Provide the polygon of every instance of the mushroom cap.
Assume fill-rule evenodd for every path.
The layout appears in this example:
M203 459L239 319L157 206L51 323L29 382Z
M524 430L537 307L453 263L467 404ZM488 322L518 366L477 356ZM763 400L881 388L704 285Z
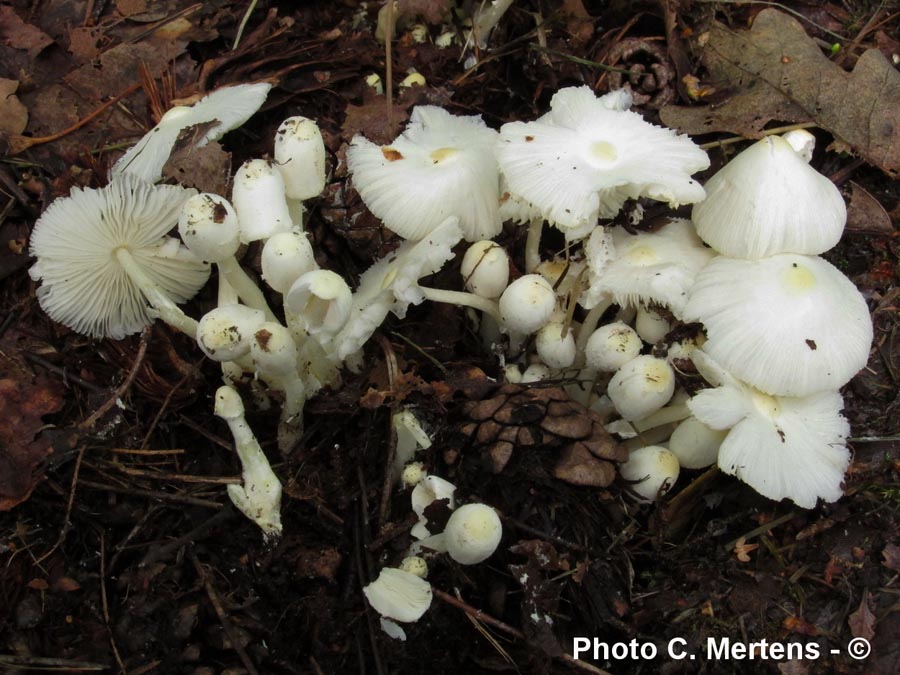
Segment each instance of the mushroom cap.
M432 590L429 583L417 575L394 568L383 568L377 579L364 587L363 591L370 604L380 615L403 622L415 622L429 609L432 599Z
M276 132L274 147L274 156L275 162L284 180L287 198L305 200L319 195L324 188L326 179L325 164L326 153L323 138L315 121L301 116L294 116L283 121Z
M695 417L691 416L682 421L673 431L668 443L669 449L678 459L681 467L688 469L701 469L716 463L720 446L722 442L727 435L727 431L713 429Z
M866 365L873 336L872 324L866 302L851 281L825 260L812 256L782 254L755 261L716 257L698 274L684 311L685 320L703 322L708 338L702 349L736 377L767 393L784 396L804 396L821 391L839 389Z
M421 240L450 216L457 217L465 239L471 241L491 238L500 232L502 225L499 214L499 174L493 150L497 132L488 128L478 116L455 116L436 106L417 106L412 112L407 129L390 146L377 146L361 136L354 137L347 152L347 161L354 186L371 212L381 219L388 228L406 239Z
M757 259L784 253L817 255L833 247L840 239L846 220L846 207L838 189L830 180L809 166L804 156L795 151L789 142L777 136L769 136L759 141L736 156L706 183L706 199L693 207L692 217L700 237L721 254L738 258Z
M640 338L635 329L620 321L598 327L589 337L585 346L585 358L588 366L600 371L611 372L617 370L638 356L643 346Z
M251 337L265 321L265 313L261 310L238 304L220 306L206 313L199 321L196 339L202 351L208 358L222 362L231 361L249 353L251 345Z
M496 550L502 538L502 525L499 517L493 508L485 504L471 503L460 507L451 514L444 531L449 555L456 561L465 565L477 564L489 558Z
M716 255L712 250L704 246L694 230L691 221L684 219L673 219L660 229L651 233L630 234L623 228L617 227L610 230L614 254L613 259L602 267L601 271L591 278L591 290L607 293L620 305L637 305L643 303L656 303L669 307L677 319L681 316L688 294L698 272Z
M649 124L638 114L621 108L627 99L596 97L589 86L560 89L551 100L551 111L536 121L507 123L501 129L496 155L510 193L541 213L545 219L563 231L568 239L579 239L588 235L599 217L613 218L627 199L645 196L675 206L704 199L704 189L689 176L710 166L706 153L685 136L678 136L675 131Z
M240 229L237 215L232 206L224 197L209 193L201 193L193 196L186 201L179 216L178 226L179 234L189 249L199 258L208 262L217 263L234 256L240 246Z
M554 290L544 278L537 274L527 274L512 282L504 291L499 300L502 330L519 334L531 334L543 327L550 319L558 303Z
M509 256L503 247L490 240L480 240L468 247L462 261L460 271L467 290L482 297L494 299L499 297L508 285L510 264Z
M557 369L569 368L575 361L577 354L576 342L573 332L567 328L563 319L550 321L537 331L535 338L535 348L543 363L550 368Z
M627 461L619 465L620 476L628 481L638 481L630 485L631 489L645 501L654 501L662 494L668 491L676 482L680 472L680 467L678 459L675 454L665 448L658 446L646 446L630 452Z
M153 320L144 295L116 258L115 250L125 247L154 283L175 302L184 302L194 296L209 278L209 266L198 259L177 241L165 236L177 223L183 205L196 191L175 186L155 186L126 173L101 189L73 189L69 196L55 200L37 221L30 237L30 254L37 259L29 272L33 280L43 281L36 294L41 306L52 319L84 335L119 339L139 331Z
M311 244L305 233L290 231L276 234L268 238L263 248L260 261L264 280L272 289L282 293L287 293L295 281L304 274L314 270L318 267Z
M180 134L191 127L202 125L199 137L194 139L194 146L199 148L222 137L225 133L242 125L262 106L272 85L264 82L223 87L210 93L191 106L178 106L166 112L158 124L145 135L114 164L110 172L111 179L128 173L153 183L161 179L163 168L171 153Z
M340 330L347 322L351 314L352 296L350 288L341 276L329 270L316 269L301 275L292 285L284 297L285 307L299 318L301 324L310 335L317 335L321 333L332 335Z
M293 224L293 218L286 197L284 180L280 172L271 162L261 159L245 161L235 174L232 189L232 200L239 219L241 242L246 243L270 237L278 233L291 231Z
M775 500L790 499L803 508L813 508L818 497L832 503L842 496L841 483L850 461L850 454L845 444L850 425L840 413L843 406L842 398L837 391L820 392L803 398L770 396L738 381L713 364L717 371L713 378L721 383L718 387L701 391L688 402L689 407L696 418L713 429L730 429L719 449L718 464L721 469L747 483L762 495ZM696 354L695 361L705 378L710 367L708 357Z
M662 408L673 397L675 386L675 378L674 371L665 360L649 355L643 355L635 358L618 369L608 384L607 394L622 417L629 421L637 421Z

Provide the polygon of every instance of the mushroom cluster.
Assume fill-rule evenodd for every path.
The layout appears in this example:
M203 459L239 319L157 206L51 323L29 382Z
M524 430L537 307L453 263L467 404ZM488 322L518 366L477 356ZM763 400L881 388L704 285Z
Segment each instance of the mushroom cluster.
M710 166L708 158L689 138L647 122L630 108L630 93L619 90L597 97L589 87L562 88L539 120L511 122L494 131L477 116L456 116L436 106L416 106L402 135L382 147L358 135L346 149L351 183L371 211L403 239L396 248L363 273L355 289L335 271L320 268L304 228L305 202L321 194L326 180L326 149L315 121L295 116L281 124L273 142L273 158L246 161L235 174L231 198L156 183L181 130L203 124L199 143L210 142L247 119L264 102L268 84L219 89L191 107L175 108L114 166L107 188L77 191L51 205L35 226L31 242L39 301L49 316L86 335L119 339L159 318L193 338L206 356L221 363L225 384L231 388L250 378L282 401L277 445L286 454L302 440L304 402L325 386L338 386L343 368L359 369L365 344L391 312L402 320L410 307L428 300L467 307L510 384L555 379L568 382L568 395L610 421L607 428L624 436L633 454L620 470L639 498L652 500L674 484L680 467L697 468L716 462L768 496L812 506L817 498L836 500L849 457L838 389L865 364L872 332L865 304L853 285L818 256L839 239L846 214L839 192L806 164L813 148L808 133L766 138L734 159L703 187L691 175ZM216 412L230 424L244 468L244 488L228 489L234 503L270 536L280 532L280 484L259 449L230 388L219 392ZM204 285L214 264L218 272L218 303L197 321L178 308ZM689 399L678 387L674 362L691 357L713 387ZM448 264L462 239L470 243L462 257L460 289L435 288L419 282ZM692 220L671 216L636 230L646 201L694 205ZM508 221L525 224L524 268L496 241ZM259 241L263 286L239 264L240 246ZM566 250L549 255L541 245L545 224L561 231ZM700 321L706 331L671 340L673 325ZM787 463L804 466L803 479L788 478ZM610 223L631 203L629 225Z

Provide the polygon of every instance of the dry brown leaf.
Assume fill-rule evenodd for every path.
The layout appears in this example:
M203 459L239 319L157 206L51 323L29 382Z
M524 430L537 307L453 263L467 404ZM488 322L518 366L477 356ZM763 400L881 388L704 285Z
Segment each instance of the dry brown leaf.
M760 137L764 127L772 120L784 122L814 122L850 146L866 160L894 177L900 175L900 74L877 48L863 53L850 73L830 61L798 21L774 9L766 9L757 16L750 31L734 31L720 23L714 23L703 48L702 61L710 75L704 80L720 91L732 92L723 103L701 107L665 106L659 114L665 124L690 134L701 134L726 131L753 138Z
M15 95L19 85L18 81L0 78L0 132L16 134L21 134L27 126L28 116L27 108L23 105Z
M885 546L882 552L883 560L882 565L895 572L900 572L900 546L890 543Z
M850 615L848 619L848 624L854 638L862 638L871 641L875 634L875 630L876 618L870 607L870 597L868 592L864 592L863 597L857 610Z
M851 197L847 212L847 221L845 229L851 232L865 232L889 234L894 231L889 214L876 198L855 182L850 181L851 191Z
M398 14L409 17L419 17L427 23L436 25L441 23L446 20L456 5L451 0L399 0L398 5Z
M59 411L63 403L60 386L57 381L34 375L6 354L15 352L15 347L7 338L0 352L0 511L7 511L28 498L39 478L38 468L51 449L49 439L36 436L43 426L42 416Z
M0 6L0 42L10 47L27 51L32 58L38 55L41 51L54 42L52 38L36 27L23 21L15 12L13 8L8 6Z
M231 164L231 154L223 150L219 142L211 142L200 148L195 147L192 143L182 143L180 139L163 169L164 177L173 179L184 187L192 187L201 192L217 194L227 194L230 182Z

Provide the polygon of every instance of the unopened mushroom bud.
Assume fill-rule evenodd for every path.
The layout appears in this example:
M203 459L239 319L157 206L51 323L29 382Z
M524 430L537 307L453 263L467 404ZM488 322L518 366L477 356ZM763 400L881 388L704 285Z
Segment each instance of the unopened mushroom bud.
M424 463L420 462L411 462L404 467L401 473L400 479L403 485L410 487L413 487L417 485L424 479L427 474L424 467Z
M508 285L509 275L509 256L501 246L490 240L483 240L473 243L467 250L462 261L460 271L464 281L466 290L482 297L493 299L499 298Z
M782 139L786 141L794 150L798 154L808 163L811 161L816 141L815 136L805 129L796 129L788 132L782 135Z
M450 517L444 532L449 555L457 562L467 565L480 563L490 557L496 550L502 538L502 524L495 510L486 504L474 503L465 505L454 511Z
M314 270L299 277L290 288L285 296L285 307L293 315L308 334L315 335L332 336L342 329L349 318L352 302L352 293L346 282L336 273L326 270Z
M631 451L627 462L619 465L620 474L627 481L633 482L629 487L645 501L654 501L673 486L678 477L680 469L678 459L672 452L659 446L648 446Z
M319 195L324 188L326 178L325 167L325 147L320 130L313 120L300 116L287 118L280 126L276 134L274 148L274 156L275 162L284 180L285 193L290 199L305 200Z
M666 361L649 355L637 357L620 368L613 376L609 383L607 392L616 409L623 418L629 421L639 420L662 408L672 397L675 387L675 373Z
M577 349L573 333L566 328L565 322L561 319L549 322L538 331L535 338L535 346L538 354L544 364L550 368L557 369L569 368L575 361Z
M216 308L207 313L200 319L196 339L202 351L208 358L221 362L232 361L248 354L252 335L266 320L263 311L236 304Z
M307 236L301 232L284 232L272 236L266 242L261 253L261 264L264 281L275 291L284 294L300 276L317 268L313 250Z
M261 310L265 313L267 320L275 320L275 316L269 307L260 289L241 267L234 256L240 245L240 230L239 219L232 205L223 197L209 193L203 193L191 197L182 208L178 225L179 233L188 248L199 258L216 264L220 274L248 306Z
M427 578L428 572L428 565L424 558L417 556L409 556L402 561L399 567L400 570L407 572L423 579Z
M588 366L600 371L609 372L617 370L640 354L642 346L641 340L636 331L626 324L621 322L614 322L597 328L588 339L585 349L585 358Z
M671 331L671 326L667 320L658 313L643 306L639 306L637 310L635 321L635 329L637 333L643 341L651 345L655 344L664 338Z
M556 307L557 298L550 284L538 274L527 274L514 281L508 286L499 299L500 324L502 330L510 334L511 350L517 350L524 338L540 329L549 321Z
M279 170L271 163L262 159L254 159L244 163L235 174L232 195L233 204L239 219L241 231L241 242L246 243L267 238L277 233L291 231L293 224L286 196L284 180Z
M222 386L216 392L214 413L227 422L235 442L235 447L242 465L243 486L231 484L227 486L228 495L237 508L247 517L255 522L263 531L266 537L280 536L282 529L280 510L282 486L245 419L243 402L236 390L228 386Z
M681 466L687 469L698 469L707 467L715 463L717 459L720 446L728 434L728 430L715 430L706 425L695 417L691 416L686 419L673 431L668 443L670 451L676 455Z
M418 86L424 87L426 83L424 76L417 72L412 72L399 83L399 88L410 88Z

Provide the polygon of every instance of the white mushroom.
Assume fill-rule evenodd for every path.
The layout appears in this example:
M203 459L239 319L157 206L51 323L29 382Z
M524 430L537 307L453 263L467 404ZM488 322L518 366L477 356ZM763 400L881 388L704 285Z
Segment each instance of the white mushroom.
M347 153L347 161L353 183L369 209L393 231L406 239L421 240L449 217L456 217L467 242L490 238L500 233L499 202L499 175L492 148L498 132L488 128L478 116L460 117L434 106L419 106L413 109L407 129L388 146L378 146L360 136L354 138Z
M614 217L627 199L644 196L675 205L695 202L704 198L703 188L689 176L710 166L706 154L687 137L679 136L672 130L654 126L646 122L636 113L627 110L631 97L616 91L598 99L588 86L562 89L551 99L551 111L538 120L531 122L514 122L503 125L497 149L498 160L510 193L538 210L549 222L562 230L568 239L579 239L589 235L600 217Z
M199 148L222 137L225 133L242 125L262 106L271 87L269 83L262 82L220 88L208 94L191 106L176 106L165 113L158 124L145 135L114 164L110 172L110 178L117 178L127 173L152 183L161 179L163 168L171 153L180 134L194 126L199 131L194 139L194 147Z
M286 196L291 199L300 200L307 200L320 194L324 188L326 179L325 168L325 148L321 133L315 121L301 116L287 118L280 126L276 133L274 148L275 163L284 180Z
M30 238L30 254L37 259L29 272L32 279L43 282L36 294L41 306L51 318L86 336L120 339L149 325L156 316L193 338L196 334L197 322L186 316L176 303L188 301L205 283L209 275L209 266L197 258L177 240L165 235L176 225L181 207L195 192L176 186L155 186L126 173L102 189L73 189L69 197L55 200L36 222Z
M217 390L215 400L215 414L226 421L234 438L236 449L243 468L243 485L227 485L228 495L237 508L262 529L266 537L278 537L282 531L280 509L282 486L261 449L252 431L245 421L243 403L237 391L228 386L222 386Z
M638 421L660 409L673 397L675 386L674 372L666 361L649 355L635 357L636 358L622 366L613 376L608 385L607 393L620 415L628 421Z
M654 501L670 489L677 480L680 470L678 459L671 451L659 446L648 446L630 451L628 460L618 466L623 479L633 482L628 486L640 497L647 502Z
M785 396L805 396L816 392L837 389L849 381L867 362L873 335L872 323L866 302L854 285L832 265L818 257L784 254L754 261L717 257L698 274L684 311L685 320L703 322L708 338L702 349L736 377L767 393Z
M377 579L364 587L363 591L370 604L381 616L403 622L414 622L421 618L430 606L432 599L432 590L430 584L421 577L406 571L393 568L383 568Z
M791 139L769 136L757 142L736 156L706 183L707 199L693 207L692 217L700 237L721 254L736 258L758 259L784 253L814 255L822 253L833 247L841 237L846 220L846 208L840 192L832 182L809 166L804 146L799 154L791 145Z
M493 508L485 504L471 503L460 507L451 514L444 531L448 554L456 561L465 565L477 564L489 558L496 550L502 538L502 525L499 517Z

